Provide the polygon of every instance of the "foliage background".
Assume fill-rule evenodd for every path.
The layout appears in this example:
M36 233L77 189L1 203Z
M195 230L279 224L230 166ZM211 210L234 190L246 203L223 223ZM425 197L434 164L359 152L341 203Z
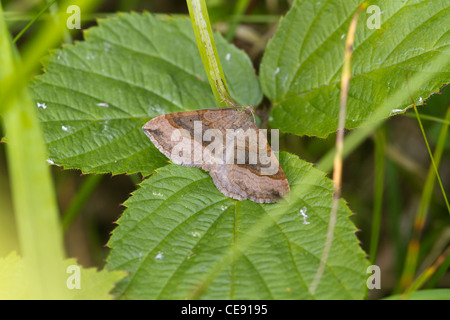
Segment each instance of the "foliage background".
M407 114L393 117L384 123L382 129L386 134L386 168L382 222L378 253L375 263L382 269L382 289L369 292L369 298L377 298L389 295L397 284L401 273L413 221L418 207L430 161L417 120ZM141 180L141 175L108 175L98 179L99 183L65 234L67 255L71 257L77 257L80 264L86 267L103 267L109 249L105 246L116 221L123 211L122 204ZM356 213L351 219L361 231L357 234L365 251L369 253L374 199L374 142L372 137L359 146L344 162L343 198L347 200L352 211ZM235 31L234 44L248 53L257 71L267 42L276 28L276 20L289 9L287 1L266 0L262 1L249 1L249 6L246 13L259 22L240 24ZM421 243L420 263L429 264L450 240L450 229L448 217L440 190L436 187L430 204L428 221L425 227ZM2 221L0 231L10 241L0 246L0 257L7 254L12 250L18 250L10 195L4 145L0 143L0 213ZM94 16L107 16L119 11L139 11L146 10L154 13L187 14L186 1L164 0L146 1L142 0L124 1L104 1ZM325 139L283 135L280 149L300 155L302 159L314 163L320 160L327 151L334 146L334 134ZM82 184L88 178L75 170L64 170L52 167L60 211L65 212ZM9 19L9 27L16 34L41 7L34 1L2 1L5 11L18 11L24 14ZM230 22L236 1L212 0L207 2L211 20L215 29L226 33L226 22ZM450 87L442 88L442 94L432 96L418 110L422 113L443 119L450 102ZM446 190L450 190L450 142L448 138L439 170ZM441 125L435 121L424 121L425 128L432 150L436 143ZM450 287L450 276L448 273L430 282L433 287ZM260 115L263 121L267 118L267 101L263 101ZM86 28L96 24L94 18L86 18L81 27ZM72 38L82 40L83 36L81 32L74 32ZM21 41L33 35L33 28L25 34Z

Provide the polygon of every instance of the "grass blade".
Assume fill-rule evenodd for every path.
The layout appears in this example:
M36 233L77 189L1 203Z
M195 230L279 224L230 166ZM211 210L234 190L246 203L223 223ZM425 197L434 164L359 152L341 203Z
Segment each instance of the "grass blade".
M416 106L414 105L415 112L430 155L432 164L430 166L421 199L420 205L414 221L412 236L408 248L403 273L400 282L400 288L404 289L410 285L413 280L416 271L420 246L420 238L425 222L434 187L436 176L438 180L444 197L444 199L450 214L450 209L448 203L438 172L438 168L446 142L448 131L448 124L443 124L439 137L434 155L431 152ZM448 108L445 118L446 121L450 120L450 108Z
M18 89L3 93L2 98L6 93L9 97L7 104L2 106L1 113L7 138L7 154L15 216L17 222L21 253L26 263L26 273L28 277L31 298L43 299L64 297L64 269L61 263L65 257L57 205L50 172L46 160L46 149L35 106L24 84ZM0 4L0 39L2 50L0 62L0 81L3 83L15 73L18 60L18 56L8 33Z
M15 44L25 32L42 16L56 1L57 0L51 0L53 1L49 1L43 9L36 15L33 18L16 36L13 41Z
M386 136L385 131L383 126L375 133L375 167L374 198L374 202L372 224L370 247L369 251L370 263L373 264L375 263L376 254L378 245L380 228L381 228L381 220L383 200L384 186L385 164L385 158Z
M104 176L100 174L101 175L91 175L87 176L82 185L80 189L77 193L67 209L66 210L63 215L63 220L62 222L63 226L63 230L66 231L69 227L90 197Z
M317 272L309 288L311 294L314 294L317 287L323 274L333 240L335 226L336 224L338 207L341 196L343 161L344 139L344 134L347 104L348 92L351 76L352 47L359 15L366 5L362 4L354 15L350 24L345 45L345 53L344 62L342 70L341 83L340 109L336 143L336 152L334 156L333 183L335 191L333 195L333 203L330 215L330 217L325 245Z

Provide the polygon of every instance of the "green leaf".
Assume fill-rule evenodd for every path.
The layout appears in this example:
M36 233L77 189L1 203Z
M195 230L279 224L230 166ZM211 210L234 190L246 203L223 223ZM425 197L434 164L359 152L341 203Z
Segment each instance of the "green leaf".
M87 173L99 173L110 172L114 174L142 172L145 176L166 163L167 159L156 149L141 130L142 125L151 118L166 113L215 107L216 103L203 68L189 19L158 18L147 14L120 14L115 18L100 21L98 26L85 31L85 41L66 46L52 53L45 62L45 74L36 78L31 87L42 122L49 151L49 162L69 168L78 168ZM250 60L244 52L227 43L221 36L217 34L216 43L229 88L234 99L242 105L258 104L263 97Z
M450 300L450 289L427 289L425 290L421 290L413 292L408 298L408 300ZM394 300L401 299L402 295L400 293L399 295L395 295L384 298L387 300Z
M0 258L0 300L15 299L25 299L29 297L30 291L27 285L26 275L26 271L22 261L18 255L15 252L11 252L9 255L3 258Z
M104 270L98 271L94 268L83 268L77 265L75 259L68 259L64 261L64 267L75 266L79 267L80 289L70 289L66 286L64 298L74 300L86 300L90 299L97 300L102 300L111 299L114 297L109 293L114 286L114 284L125 276L125 273L121 271L110 271ZM24 261L14 252L12 252L4 258L0 258L0 300L11 299L23 300L24 299L30 299L30 283L27 276ZM69 278L72 274L67 272L68 282L71 282Z
M114 288L115 284L127 274L122 271L97 270L96 268L84 268L78 265L75 259L67 259L65 262L67 267L72 266L78 266L80 269L80 289L68 289L69 292L68 297L73 300L109 300L115 297L109 292ZM68 272L67 276L70 277L72 274Z
M353 48L352 73L347 110L346 127L350 129L356 128L367 119L378 120L403 111L412 104L408 92L412 93L416 104L421 104L430 94L434 93L450 79L450 71L448 67L441 69L433 69L429 64L430 60L440 54L449 54L450 43L449 28L450 2L421 0L409 1L396 1L377 0L369 2L380 9L380 29L369 29L368 25L376 12L363 12L359 19ZM363 0L350 0L343 2L339 0L318 1L314 0L296 0L286 16L281 21L278 29L267 47L261 64L260 81L263 92L272 100L274 107L271 113L271 124L283 131L303 135L313 135L324 137L336 130L338 120L341 70L344 58L344 44L350 21ZM404 93L400 102L391 106L391 110L374 119L375 111L393 94L399 90ZM408 71L410 77L431 72L436 73L425 84L417 88L409 88L405 78Z
M115 293L122 299L183 299L192 297L195 290L207 284L199 299L359 299L364 298L367 261L355 235L355 227L348 218L351 212L343 200L339 209L334 238L324 274L313 297L308 291L318 267L325 241L332 200L333 184L325 175L310 164L286 153L281 153L280 162L288 179L292 190L289 201L272 204L259 204L249 201L236 201L224 196L215 188L209 174L199 169L171 165L158 169L154 175L142 183L140 188L125 202L126 210L119 220L108 245L112 248L106 267L112 270L127 270L131 274L118 284ZM229 250L236 250L236 257L228 261L225 256ZM213 275L212 282L206 283L208 275Z

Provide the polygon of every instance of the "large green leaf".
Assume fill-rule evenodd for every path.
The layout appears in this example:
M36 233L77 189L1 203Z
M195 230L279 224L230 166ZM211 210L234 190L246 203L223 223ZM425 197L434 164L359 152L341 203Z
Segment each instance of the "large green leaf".
M31 87L43 125L49 152L49 162L69 168L78 168L87 173L111 172L115 174L141 172L146 175L165 163L167 159L156 149L141 130L142 125L151 118L166 113L215 107L216 103L204 71L196 44L190 19L157 18L149 14L120 14L117 18L101 20L98 27L85 31L85 41L66 46L52 53L45 62L45 74L36 78ZM263 97L250 60L244 52L229 44L219 35L215 38L219 54L231 93L237 102L242 105L258 104Z
M326 0L322 1L310 0L296 0L287 14L281 21L278 29L273 38L269 43L261 65L260 80L263 91L272 101L274 105L271 115L272 125L284 131L301 135L313 135L324 137L336 130L338 120L341 70L344 58L344 44L350 21L358 8L365 0ZM370 5L377 5L380 10L380 29L369 29L366 21L373 22L375 11L363 12L359 19L353 47L352 76L350 84L346 128L356 128L365 120L373 117L378 107L394 93L399 90L404 92L401 103L392 106L390 113L382 114L381 118L404 111L411 103L408 91L412 92L416 103L420 104L430 95L450 80L450 66L444 69L434 70L427 64L436 54L450 54L450 0L412 0L406 1L376 0L370 1ZM406 81L407 71L410 76L434 71L435 75L420 88L408 88Z
M67 277L67 282L72 284L71 277L75 276L75 272L68 268L76 266L78 274L76 274L79 280L79 288L69 288L67 285L64 290L65 294L65 299L78 300L105 300L114 298L110 293L116 282L124 277L126 273L119 271L113 271L101 270L99 271L94 268L84 268L78 265L75 259L66 259L63 265L68 270ZM0 257L0 300L23 299L31 299L30 293L31 291L29 278L28 280L24 260L12 251L9 255L3 258Z
M193 290L201 286L210 273L213 277L198 298L207 299L358 299L364 298L367 261L355 235L355 228L348 218L351 213L343 200L340 205L335 233L325 271L316 292L312 296L308 290L318 268L326 237L333 192L333 185L324 173L294 156L282 152L280 160L293 191L288 201L275 204L259 204L249 201L235 201L222 195L214 186L209 175L200 169L170 165L157 170L156 174L143 182L140 187L125 203L127 209L119 220L108 245L112 248L107 265L109 269L130 271L130 275L119 283L115 293L125 299L182 299L191 297ZM239 253L235 259L225 260L228 250L234 248Z

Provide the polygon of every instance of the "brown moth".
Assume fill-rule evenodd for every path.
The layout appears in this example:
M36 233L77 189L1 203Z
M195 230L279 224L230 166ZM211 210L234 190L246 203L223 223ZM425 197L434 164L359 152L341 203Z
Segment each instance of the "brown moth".
M269 145L265 135L253 121L253 107L231 107L172 113L159 116L146 123L142 129L160 151L175 163L185 166L199 167L210 173L216 187L225 195L238 200L249 199L258 203L274 203L289 192L290 188L285 175Z

